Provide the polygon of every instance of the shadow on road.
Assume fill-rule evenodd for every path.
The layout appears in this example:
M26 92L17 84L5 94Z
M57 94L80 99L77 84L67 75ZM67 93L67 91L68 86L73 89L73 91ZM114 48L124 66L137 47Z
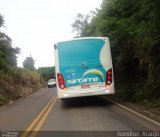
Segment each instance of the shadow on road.
M114 105L113 103L104 99L103 96L91 96L89 97L82 97L72 98L61 100L62 107L65 109L74 108L89 107L101 107Z

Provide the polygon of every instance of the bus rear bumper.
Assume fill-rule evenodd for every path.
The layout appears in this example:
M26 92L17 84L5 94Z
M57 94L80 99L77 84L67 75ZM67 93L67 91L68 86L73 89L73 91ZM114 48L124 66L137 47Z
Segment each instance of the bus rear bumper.
M58 98L71 98L76 97L91 96L101 95L114 94L115 93L114 89L114 85L111 85L110 87L98 89L99 90L86 90L82 91L84 90L78 91L74 90L76 91L68 91L70 90L64 91L59 91L58 94Z

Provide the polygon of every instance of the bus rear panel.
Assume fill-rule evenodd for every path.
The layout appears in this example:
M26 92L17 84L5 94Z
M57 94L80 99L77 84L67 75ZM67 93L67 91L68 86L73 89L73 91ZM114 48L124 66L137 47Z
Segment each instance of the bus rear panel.
M56 78L57 86L58 98L68 98L72 97L89 96L97 95L114 94L114 86L113 71L111 55L110 48L109 40L106 36L105 38L99 37L91 37L87 38L83 38L75 39L63 42L58 42L55 46Z

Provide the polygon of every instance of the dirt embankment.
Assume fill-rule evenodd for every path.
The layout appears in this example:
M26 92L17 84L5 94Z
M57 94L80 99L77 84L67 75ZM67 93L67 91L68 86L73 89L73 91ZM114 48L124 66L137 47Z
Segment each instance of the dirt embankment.
M24 69L17 69L6 73L1 73L0 76L0 106L4 105L9 102L17 99L28 95L32 93L36 90L44 86L45 85L43 79L39 73L35 71L31 71Z

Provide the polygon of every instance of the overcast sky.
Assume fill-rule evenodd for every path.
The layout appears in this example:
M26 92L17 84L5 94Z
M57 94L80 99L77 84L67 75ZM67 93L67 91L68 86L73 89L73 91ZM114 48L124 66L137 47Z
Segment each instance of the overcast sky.
M102 0L0 0L0 12L4 17L6 27L1 30L6 33L12 40L12 46L21 48L21 55L18 56L18 66L22 66L22 63L25 57L32 55L35 60L35 64L36 68L40 67L51 66L55 65L54 58L54 53L53 44L59 41L66 39L71 39L76 35L72 31L71 25L74 21L74 19L78 13L87 14L92 10L96 8L100 8Z

